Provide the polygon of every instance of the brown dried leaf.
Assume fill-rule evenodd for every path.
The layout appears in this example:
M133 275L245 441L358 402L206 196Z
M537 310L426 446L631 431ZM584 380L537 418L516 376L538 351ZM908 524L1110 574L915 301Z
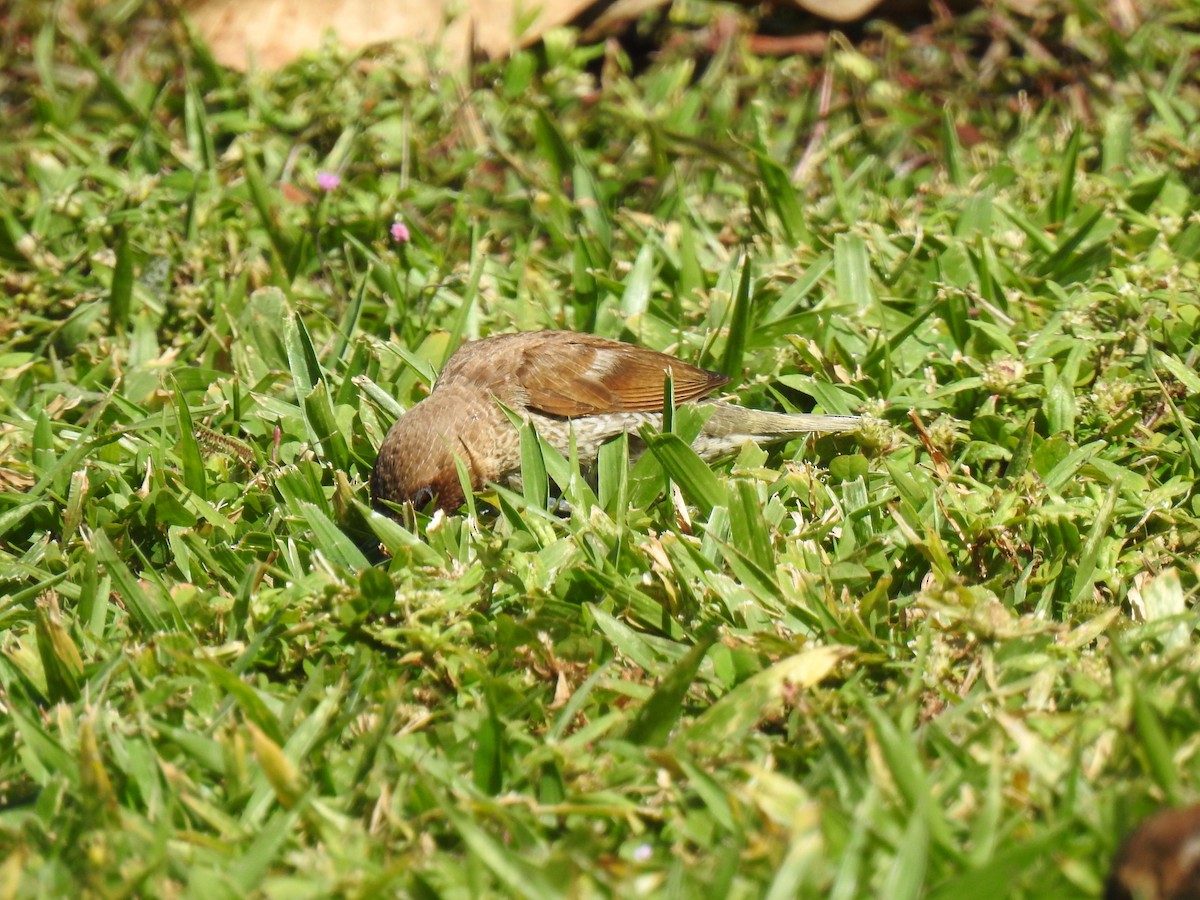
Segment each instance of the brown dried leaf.
M515 0L412 0L384 4L369 0L197 0L188 7L189 17L220 63L242 71L252 66L268 69L278 68L317 47L326 31L333 31L344 45L353 48L389 42L409 43L415 47L444 47L447 63L461 65L469 58L472 40L477 48L492 59L537 41L549 29L568 23L591 5L587 0L543 0L536 14L528 14L528 4ZM465 14L446 24L447 19L455 9L465 9ZM423 63L426 55L414 51L414 62Z

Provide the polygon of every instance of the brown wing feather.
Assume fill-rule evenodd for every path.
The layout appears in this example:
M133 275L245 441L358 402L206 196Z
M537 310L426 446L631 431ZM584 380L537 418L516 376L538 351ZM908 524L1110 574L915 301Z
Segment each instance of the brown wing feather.
M546 334L547 340L528 345L518 366L517 378L530 406L546 414L567 417L610 412L662 410L665 372L670 369L674 380L675 401L681 403L701 398L730 381L727 376L688 364L661 353L632 345L593 336L558 332Z

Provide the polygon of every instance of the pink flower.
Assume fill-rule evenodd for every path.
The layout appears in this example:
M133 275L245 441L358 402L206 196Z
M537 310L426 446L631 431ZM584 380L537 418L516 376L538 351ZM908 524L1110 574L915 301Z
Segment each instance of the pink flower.
M325 192L329 192L337 189L340 185L341 179L338 174L330 172L318 172L316 178L316 182L319 189Z
M410 231L406 225L400 220L395 220L390 228L390 233L394 241L404 244L410 241L411 237Z

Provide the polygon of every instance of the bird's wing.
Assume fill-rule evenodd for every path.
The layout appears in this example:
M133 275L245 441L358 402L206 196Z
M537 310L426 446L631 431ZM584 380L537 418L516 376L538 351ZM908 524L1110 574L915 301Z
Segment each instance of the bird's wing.
M669 370L673 377L675 402L680 403L700 398L730 381L729 377L685 363L656 351L589 335L573 335L568 339L561 338L543 343L531 344L522 355L517 379L530 407L550 415L569 417L610 412L637 411L659 411L663 408L665 373Z

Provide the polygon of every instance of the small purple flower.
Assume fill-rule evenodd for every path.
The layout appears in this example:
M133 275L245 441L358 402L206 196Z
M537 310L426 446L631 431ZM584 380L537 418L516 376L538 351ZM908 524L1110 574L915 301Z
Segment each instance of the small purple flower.
M645 862L651 859L653 855L653 849L649 843L643 843L634 848L632 855L634 860L638 862Z
M393 240L401 244L408 243L411 238L410 230L403 221L395 220L390 228L390 233Z
M338 174L331 172L318 172L316 178L316 182L319 189L325 192L330 192L335 190L341 185L341 178Z

